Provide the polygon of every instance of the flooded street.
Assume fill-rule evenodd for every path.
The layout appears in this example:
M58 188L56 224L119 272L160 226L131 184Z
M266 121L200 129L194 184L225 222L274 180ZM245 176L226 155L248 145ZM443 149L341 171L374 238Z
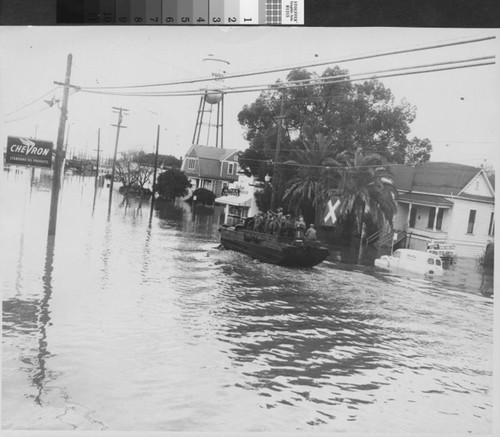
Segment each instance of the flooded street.
M291 431L491 434L493 394L493 315L492 280L471 267L445 272L445 276L435 280L385 275L371 267L342 264L334 255L314 269L299 270L263 264L239 253L217 250L221 209L198 208L194 214L187 205L166 205L155 212L150 223L150 205L133 198L127 206L116 191L108 218L108 189L100 188L94 193L94 178L64 177L55 241L47 241L51 179L36 175L32 184L29 170L19 173L12 170L1 174L1 281L3 305L2 428L6 430L217 431Z

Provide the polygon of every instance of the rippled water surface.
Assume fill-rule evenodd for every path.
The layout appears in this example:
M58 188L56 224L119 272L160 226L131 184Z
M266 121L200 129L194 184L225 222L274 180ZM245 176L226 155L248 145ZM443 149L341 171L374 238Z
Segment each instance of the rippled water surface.
M103 188L94 193L93 178L68 177L64 180L55 242L47 239L50 181L37 177L30 185L30 173L3 172L1 182L1 250L3 314L2 427L6 430L287 431L426 433L491 433L492 420L493 297L484 294L485 277L474 271L465 282L458 272L450 272L438 281L385 275L369 267L342 265L334 256L311 270L296 270L259 263L240 253L216 250L221 211L199 208L193 213L188 206L166 205L150 219L149 206L132 199L127 207L117 193L108 219L108 191Z

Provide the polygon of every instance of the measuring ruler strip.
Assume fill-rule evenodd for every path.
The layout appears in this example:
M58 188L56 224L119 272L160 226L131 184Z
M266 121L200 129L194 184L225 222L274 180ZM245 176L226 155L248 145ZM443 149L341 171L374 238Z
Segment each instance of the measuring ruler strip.
M146 24L153 25L157 25L162 24L162 0L146 0Z
M81 5L83 12L82 22L89 25L98 24L145 25L246 25L304 25L304 0L56 0L60 2L69 2Z

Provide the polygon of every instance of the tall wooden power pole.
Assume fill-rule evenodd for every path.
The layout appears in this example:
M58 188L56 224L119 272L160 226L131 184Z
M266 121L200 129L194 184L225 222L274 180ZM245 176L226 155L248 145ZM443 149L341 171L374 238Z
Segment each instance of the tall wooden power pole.
M55 159L53 169L53 174L50 209L48 236L55 236L56 229L59 194L61 183L61 178L63 158L63 148L66 120L67 120L68 106L68 101L72 62L72 54L68 54L67 61L66 75L64 84L63 99L61 108L60 121L58 131Z
M160 131L160 125L158 125L157 130L157 136L155 153L154 168L153 180L152 189L152 196L151 203L150 220L151 220L153 212L155 200L156 183L157 171L157 165L159 149Z
M129 111L128 109L113 107L115 113L118 113L118 121L116 125L111 125L117 127L116 139L115 144L113 160L112 167L112 171L110 185L109 199L108 210L108 218L111 212L112 197L112 193L115 175L115 167L116 163L117 151L119 139L120 129L122 128L126 128L126 126L122 126L123 114Z
M96 175L95 184L96 188L98 186L99 170L100 150L100 127L98 130L97 153L96 166Z
M285 91L283 88L283 92L281 100L280 114L278 117L274 117L279 121L278 127L277 140L274 163L273 168L273 174L272 191L270 205L270 210L274 210L276 199L276 194L279 187L281 177L281 168L278 168L278 162L280 150L282 134L282 130L283 120L285 118L284 113Z

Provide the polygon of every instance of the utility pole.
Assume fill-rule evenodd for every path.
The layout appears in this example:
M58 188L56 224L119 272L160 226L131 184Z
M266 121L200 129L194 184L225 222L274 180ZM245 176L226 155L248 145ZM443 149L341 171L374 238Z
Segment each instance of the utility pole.
M68 101L72 62L72 54L68 54L67 61L66 75L64 84L63 99L61 108L60 121L59 125L55 158L53 170L50 211L48 234L50 236L55 236L57 220L57 215L59 194L61 183L61 170L63 158L63 149L65 126L67 118L68 106Z
M281 141L282 133L282 126L284 117L284 110L285 94L283 88L283 92L281 100L280 115L275 119L279 120L278 130L277 137L277 143L276 147L274 163L273 168L273 179L272 192L271 197L270 210L273 210L275 205L276 199L276 193L280 180L278 173L277 165L279 157Z
M116 139L115 144L113 160L112 167L112 171L110 185L109 199L108 210L108 219L111 211L112 193L115 174L115 168L117 153L120 129L127 127L121 125L123 118L123 113L128 112L128 109L113 107L114 111L112 112L118 113L118 121L116 125L111 125L117 127Z
M100 151L100 127L98 130L97 155L96 166L96 174L95 183L96 189L98 185L99 169Z
M158 125L157 132L156 148L155 152L154 169L153 179L152 192L151 207L150 216L150 220L152 217L155 200L156 181L157 173L157 165L159 149L160 129L160 125Z

